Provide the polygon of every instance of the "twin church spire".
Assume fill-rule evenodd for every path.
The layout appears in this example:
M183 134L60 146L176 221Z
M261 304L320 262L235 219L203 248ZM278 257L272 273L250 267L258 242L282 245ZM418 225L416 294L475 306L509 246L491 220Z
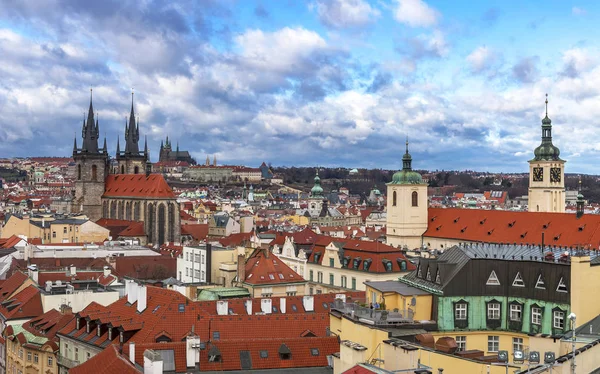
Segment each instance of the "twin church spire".
M81 153L88 154L107 154L106 139L104 139L104 144L103 148L98 148L98 142L100 131L98 117L97 113L94 121L93 96L92 88L90 91L90 103L87 115L87 119L84 117L82 128L82 136L83 140L82 147L78 149L76 138L74 139L73 155Z

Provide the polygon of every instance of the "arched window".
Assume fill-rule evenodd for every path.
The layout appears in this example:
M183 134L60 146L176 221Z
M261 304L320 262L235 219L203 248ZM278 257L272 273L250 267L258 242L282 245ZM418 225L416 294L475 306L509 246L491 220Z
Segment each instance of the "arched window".
M139 174L139 166L135 166L134 170L134 174Z
M413 207L417 207L418 205L418 195L417 191L413 191L412 194L412 205Z
M152 204L148 204L145 211L146 215L146 220L148 227L147 234L148 238L148 242L151 243L155 244L155 240L154 225L156 221L155 218L155 212L154 205Z
M103 201L103 218L109 218L109 212L108 203L107 201Z
M119 201L118 204L118 219L123 220L124 218L124 214L123 216L124 210L123 202L121 201Z
M158 240L157 244L162 245L165 241L166 217L165 206L164 204L160 204L158 208Z
M125 219L127 220L131 220L131 206L129 202L126 202L125 207Z
M393 197L392 201L393 199L392 205L395 206L397 205L397 195L396 191L393 191Z
M125 166L123 165L121 165L121 174L125 174Z
M81 164L78 164L77 169L78 180L81 180L82 176L82 171Z
M92 165L91 171L92 173L92 180L95 181L97 180L97 165Z
M138 221L140 221L140 202L136 202L135 201L134 206L133 220Z
M116 219L117 217L117 202L115 201L111 201L110 204L110 214L109 218Z
M174 237L175 229L175 208L174 204L169 204L168 207L168 239L171 243L175 241L175 235Z

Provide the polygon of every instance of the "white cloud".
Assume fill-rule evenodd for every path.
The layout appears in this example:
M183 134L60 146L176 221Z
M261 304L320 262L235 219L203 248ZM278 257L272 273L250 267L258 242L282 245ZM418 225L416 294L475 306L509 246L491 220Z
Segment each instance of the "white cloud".
M311 8L315 9L321 22L326 25L335 28L356 27L363 26L372 22L381 15L380 11L372 6L367 2L363 0L319 0L311 4Z
M575 6L572 9L572 14L576 16L581 16L587 14L587 11L585 9Z
M494 61L496 57L495 53L489 48L485 46L481 46L477 48L465 58L470 65L471 70L478 73L483 71L490 67L490 66Z
M394 16L397 21L408 25L412 27L431 27L436 25L441 15L437 10L429 6L423 0L397 0L398 4Z
M580 48L574 48L563 52L562 60L564 64L563 67L563 74L572 78L577 76L583 72L587 71L591 68L596 65L596 60L590 54L587 50Z

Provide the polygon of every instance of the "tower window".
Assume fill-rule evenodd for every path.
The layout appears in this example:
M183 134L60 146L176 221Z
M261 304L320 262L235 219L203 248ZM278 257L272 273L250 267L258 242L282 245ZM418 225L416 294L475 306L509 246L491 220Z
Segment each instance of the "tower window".
M92 180L95 181L97 180L97 165L92 165L91 171L92 173Z
M412 205L413 207L417 207L418 205L418 195L417 191L413 191L412 194Z
M125 166L123 165L121 165L121 174L125 174Z
M139 166L135 166L134 170L134 174L139 174Z
M397 195L396 191L393 191L393 197L392 201L393 199L392 205L395 206L397 205Z
M82 176L81 164L78 164L77 169L78 180L81 180Z

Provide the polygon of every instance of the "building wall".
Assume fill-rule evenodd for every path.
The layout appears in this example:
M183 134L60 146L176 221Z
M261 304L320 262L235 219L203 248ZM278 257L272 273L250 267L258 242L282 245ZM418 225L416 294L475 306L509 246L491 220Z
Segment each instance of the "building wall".
M231 286L231 282L227 283L229 278L224 276L219 269L222 263L226 263L237 262L237 253L235 249L231 248L215 250L213 245L213 249L211 255L211 278L213 283L221 284L221 277L227 278L225 280L225 286ZM237 272L237 266L236 269Z
M387 244L396 247L404 247L412 249L421 247L423 234L427 229L428 205L427 188L427 184L413 185L399 185L389 184L387 188ZM418 203L416 207L412 205L412 196L413 192L417 192L418 196ZM396 205L394 205L394 194L396 194Z
M206 282L207 278L207 252L205 248L183 246L182 256L177 258L177 269L178 279L185 283L195 283Z
M72 309L73 313L76 313L82 310L86 307L93 301L104 306L108 306L119 299L119 292L117 291L94 292L88 291L76 291L70 294L60 294L52 295L41 293L41 299L44 313L52 309L60 310L62 304L68 304Z
M102 217L102 196L104 193L104 182L108 172L108 155L97 154L99 155L74 155L75 163L75 174L76 179L75 184L75 197L72 204L72 213L82 212L88 216L92 221L96 221ZM96 169L95 180L93 177L93 169L94 165Z
M247 288L253 298L275 297L296 296L304 296L305 282L298 282L296 283L281 284L267 285L253 285L245 283L242 283L241 286Z
M366 302L369 303L376 301L380 304L385 303L385 310L391 310L395 309L402 310L410 310L414 312L413 319L416 320L432 320L433 296L429 294L425 295L401 295L395 292L388 292L384 293L374 289L373 287L366 286ZM412 298L416 299L414 305L412 305Z
M74 224L50 223L50 228L47 230L50 238L50 243L62 243L69 242L67 243L96 242L102 242L108 239L110 232L109 230L91 221L87 221L80 225Z
M571 311L577 315L577 324L580 325L589 321L600 314L600 299L595 297L590 297L590 295L595 295L597 291L597 285L600 284L600 266L591 266L589 256L571 256L571 283L570 287L571 293Z
M49 346L45 346L39 350L28 346L21 346L17 339L7 340L6 355L7 373L17 373L21 372L25 374L41 373L48 374L58 373L58 367L57 358L52 350Z
M67 359L81 363L85 362L89 359L93 357L102 351L101 349L82 343L64 336L60 335L59 354ZM66 374L69 372L64 368L60 366L59 371L60 374Z
M36 226L30 225L29 218L24 218L22 219L12 215L4 225L2 229L2 238L8 238L14 235L24 235L30 238L41 238L41 230Z

